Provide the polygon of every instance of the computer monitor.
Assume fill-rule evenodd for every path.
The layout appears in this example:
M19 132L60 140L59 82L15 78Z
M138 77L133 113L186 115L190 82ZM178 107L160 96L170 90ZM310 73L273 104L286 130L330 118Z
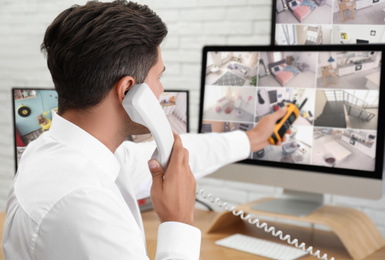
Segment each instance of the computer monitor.
M385 27L384 14L385 4L383 1L375 0L363 1L347 0L343 1L339 0L274 0L272 11L272 44L279 45L311 45L334 44L345 44L368 43L372 44L381 43L385 43Z
M51 125L52 115L57 112L58 106L58 94L54 89L32 88L20 88L12 88L13 108L15 166L17 171L17 166L22 155L28 144L40 136L44 131L48 131ZM185 90L167 90L160 95L159 101L170 123L172 129L175 133L180 134L189 132L189 91ZM138 142L151 140L151 134L146 135L136 135L128 136L127 140Z
M211 177L223 179L282 187L287 191L292 191L301 197L299 192L306 192L306 198L314 198L316 208L322 203L322 194L326 193L376 199L381 196L384 161L384 113L379 113L385 109L384 80L380 77L384 71L382 64L384 47L380 45L366 45L348 46L336 45L324 46L207 46L203 49L201 81L201 99L199 121L200 132L226 132L240 129L246 131L254 127L262 117L275 111L292 101L297 107L303 104L299 112L299 116L291 128L291 133L281 146L269 145L262 150L251 153L246 160L220 169ZM260 77L261 69L264 73ZM312 196L308 193L320 195Z

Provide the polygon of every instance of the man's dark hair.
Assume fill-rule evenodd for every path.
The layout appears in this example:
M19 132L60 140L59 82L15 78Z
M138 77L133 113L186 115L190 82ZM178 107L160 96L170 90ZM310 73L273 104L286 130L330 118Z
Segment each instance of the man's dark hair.
M167 27L158 16L148 7L135 3L123 1L115 1L111 3L103 3L92 1L83 6L76 5L63 11L58 16L47 29L41 47L42 52L46 54L48 67L51 73L55 88L58 93L59 113L62 113L69 109L84 109L98 104L109 92L116 83L124 76L132 76L139 83L143 82L151 67L156 64L158 56L158 47L167 34Z

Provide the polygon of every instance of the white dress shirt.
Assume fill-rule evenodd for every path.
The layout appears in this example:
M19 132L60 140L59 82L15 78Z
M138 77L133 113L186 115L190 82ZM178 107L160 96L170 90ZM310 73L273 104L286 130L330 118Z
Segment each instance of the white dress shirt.
M136 199L149 197L152 180L147 163L156 147L154 142L137 144L125 141L114 154L98 140L80 128L55 114L50 130L29 145L23 154L15 180L10 190L6 213L6 219L3 240L4 255L6 260L21 259L25 260L90 259L148 259L142 221ZM245 158L249 155L250 145L247 136L240 131L223 134L188 135L182 136L182 142L189 151L191 168L196 178L202 177L225 165ZM165 222L159 225L156 259L199 259L200 241L201 235L199 229L186 224L175 222Z

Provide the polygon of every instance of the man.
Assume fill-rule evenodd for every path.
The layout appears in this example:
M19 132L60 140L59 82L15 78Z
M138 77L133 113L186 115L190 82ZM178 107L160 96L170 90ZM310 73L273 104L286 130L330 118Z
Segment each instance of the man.
M134 84L146 82L158 98L163 89L160 78L165 69L159 46L167 33L166 26L156 14L147 7L123 1L110 3L90 2L83 6L75 6L62 12L47 29L42 47L47 56L47 62L59 99L59 112L53 119L51 129L28 146L21 160L17 176L9 194L3 244L5 259L147 259L143 226L136 200L151 195L154 208L160 219L156 259L199 259L200 231L193 226L193 216L196 184L195 179L203 176L226 164L246 158L250 152L259 150L268 144L267 139L272 133L275 122L285 114L284 110L263 118L253 130L245 133L240 131L224 134L174 136L175 141L168 166L164 170L156 160L149 160L155 147L155 143L136 144L124 141L127 135L148 132L146 128L132 122L121 104L125 95Z

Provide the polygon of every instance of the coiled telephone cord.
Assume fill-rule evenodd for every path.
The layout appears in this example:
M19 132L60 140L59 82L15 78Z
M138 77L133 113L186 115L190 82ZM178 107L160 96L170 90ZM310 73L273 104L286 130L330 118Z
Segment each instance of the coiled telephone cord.
M299 244L298 239L292 239L290 235L284 235L281 230L276 231L275 227L271 226L270 228L265 222L261 222L258 218L254 218L249 214L245 215L244 211L240 210L236 210L235 206L231 206L226 202L220 201L222 200L218 198L209 193L207 194L202 188L198 193L202 198L207 200L211 203L216 205L233 214L235 216L239 216L242 220L246 221L251 224L256 226L257 228L262 229L266 232L269 233L283 241L286 241L288 244L293 245L297 248L304 251L309 254L316 257L321 260L328 260L326 252L321 258L320 254L320 250L313 251L313 246L306 247L305 243ZM334 257L331 257L330 260L334 260Z

